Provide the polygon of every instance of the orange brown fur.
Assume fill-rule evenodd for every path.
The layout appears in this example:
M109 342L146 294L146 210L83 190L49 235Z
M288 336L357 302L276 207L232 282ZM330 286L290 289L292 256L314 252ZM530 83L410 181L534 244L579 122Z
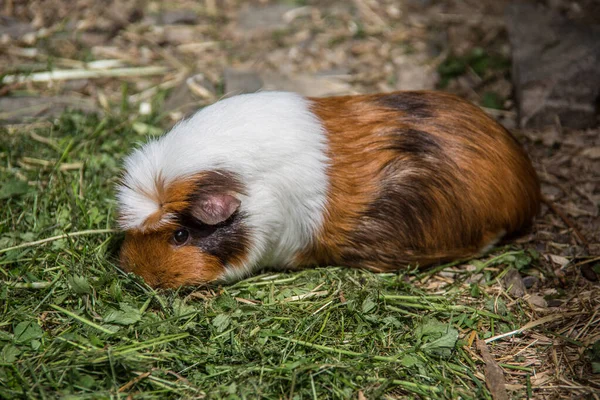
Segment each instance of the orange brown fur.
M128 271L140 275L151 287L177 287L182 285L199 284L216 280L224 270L222 263L215 257L205 253L193 246L183 246L175 251L172 250L169 240L176 226L170 225L151 233L129 232L121 248L120 263Z
M395 269L407 264L426 265L445 260L472 256L504 233L515 233L526 228L539 209L540 193L537 177L525 153L510 133L475 106L453 95L433 92L400 92L389 94L313 99L313 111L321 120L328 134L330 165L330 188L324 225L313 246L298 256L298 265L333 264L370 268L378 271Z

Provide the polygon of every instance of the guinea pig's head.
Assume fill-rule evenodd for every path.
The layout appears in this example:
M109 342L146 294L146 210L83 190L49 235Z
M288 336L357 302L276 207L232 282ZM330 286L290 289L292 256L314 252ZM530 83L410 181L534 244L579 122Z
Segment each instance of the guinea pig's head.
M233 174L220 171L208 171L169 181L158 175L151 180L136 179L127 173L118 189L119 211L119 223L126 233L120 255L122 269L139 275L151 286L164 288L203 284L223 278L227 268L244 265L247 247L247 232L244 222L244 216L240 209L244 188Z

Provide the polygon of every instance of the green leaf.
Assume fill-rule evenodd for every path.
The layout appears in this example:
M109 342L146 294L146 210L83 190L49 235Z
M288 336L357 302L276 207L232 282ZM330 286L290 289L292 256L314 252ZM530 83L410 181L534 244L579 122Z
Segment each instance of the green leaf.
M133 130L140 135L147 135L156 136L161 135L164 131L163 129L141 122L137 121L139 122L134 122L132 125Z
M119 303L120 310L110 309L104 318L104 323L110 323L122 325L126 325L124 326L135 324L141 320L141 312L136 308L126 303Z
M432 341L423 345L422 349L437 353L443 355L450 355L451 350L454 348L458 339L458 332L455 328L448 327L447 332L442 336L438 339Z
M13 339L13 335L7 332L0 330L0 341L12 341Z
M78 294L91 294L92 290L86 278L78 275L74 275L67 278L69 285L74 292Z
M33 321L23 321L16 325L14 329L14 339L16 343L30 343L32 340L41 338L43 335L43 331L37 323Z
M289 362L283 363L282 366L284 369L289 370L293 370L302 365L302 361L298 360L300 361Z
M5 199L22 195L28 193L31 189L27 182L20 180L14 179L6 182L0 187L0 199Z
M95 380L91 375L83 374L79 376L78 381L79 385L87 389L92 389L95 385L96 384Z
M442 356L449 356L454 348L458 339L458 332L455 328L431 318L416 328L415 333L418 339L418 341L422 343L421 348L424 351Z
M227 392L230 394L235 394L237 391L237 386L235 382L232 382L227 389Z
M119 283L116 279L111 285L109 289L110 295L115 301L121 301L123 297L123 293Z
M173 303L173 310L176 316L181 316L190 314L196 311L195 307L188 304L186 304L186 301L182 299L176 298Z
M493 92L486 92L483 94L482 101L482 105L485 107L493 109L503 109L503 100L497 93Z
M533 258L530 254L526 253L521 253L523 254L518 254L515 256L514 265L517 270L520 270L527 266L531 264L533 260Z
M598 340L591 346L587 349L588 354L592 361L600 363L600 340Z
M16 361L21 352L16 346L9 344L8 344L3 347L1 352L0 353L0 359L4 362L8 363L12 363Z
M435 319L426 319L421 325L417 326L415 330L415 334L418 340L422 341L426 341L428 337L433 336L438 337L446 333L447 325L442 323Z
M384 318L383 319L383 323L386 325L393 325L395 329L396 328L400 328L402 326L399 320L396 318L392 316L388 316Z
M212 325L217 328L217 332L221 332L225 331L230 324L231 320L231 319L228 315L224 314L220 314L215 317L212 322Z
M98 224L102 222L103 221L105 217L104 215L100 213L99 209L96 207L91 207L88 211L89 219L90 217L90 222L93 224Z
M478 297L481 295L481 291L478 284L476 283L471 283L470 286L470 293L472 297Z
M508 309L506 305L506 304L502 299L498 298L491 298L487 300L485 304L485 308L489 311L496 313L503 316L508 314Z
M370 312L375 309L377 305L376 304L371 298L368 297L363 301L362 306L362 311L365 315L366 314Z
M408 368L412 367L416 365L420 365L422 364L420 359L413 355L406 355L402 357L401 362L402 365Z

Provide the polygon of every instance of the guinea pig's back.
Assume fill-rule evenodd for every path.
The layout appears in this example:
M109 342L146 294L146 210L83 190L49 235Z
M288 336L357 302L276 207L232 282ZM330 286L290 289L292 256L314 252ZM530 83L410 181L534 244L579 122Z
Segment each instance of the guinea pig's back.
M318 116L327 132L331 164L328 171L330 184L324 225L312 247L300 256L300 263L339 264L382 270L395 269L407 264L425 265L451 259L472 256L504 235L517 233L528 227L539 208L540 192L537 176L526 154L511 134L477 107L453 95L435 92L398 92L388 94L312 99L312 111Z

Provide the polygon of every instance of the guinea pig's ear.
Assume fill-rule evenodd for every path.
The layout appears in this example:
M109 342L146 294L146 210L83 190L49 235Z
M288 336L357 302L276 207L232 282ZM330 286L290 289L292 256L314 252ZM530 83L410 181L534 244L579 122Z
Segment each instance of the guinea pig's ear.
M206 224L211 225L215 225L227 220L239 207L241 203L238 199L231 195L227 194L209 194L201 197L192 203L191 215Z

